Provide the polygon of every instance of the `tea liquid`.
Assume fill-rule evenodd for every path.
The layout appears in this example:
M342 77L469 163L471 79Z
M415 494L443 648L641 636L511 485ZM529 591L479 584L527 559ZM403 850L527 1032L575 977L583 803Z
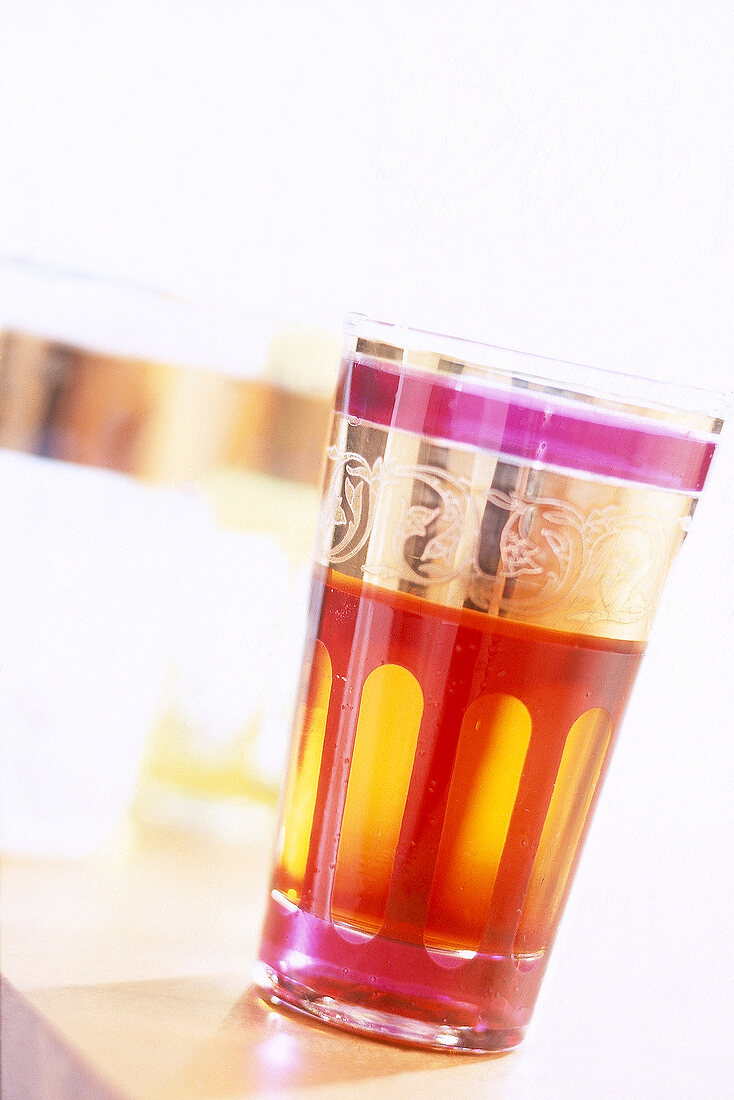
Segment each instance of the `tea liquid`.
M311 607L311 658L306 664L261 957L270 982L297 983L329 1003L362 1001L366 1012L409 1013L433 1025L475 1026L478 1014L498 1035L498 1050L519 1040L533 1004L619 722L641 660L643 645L552 631L466 609L453 609L327 571L315 580Z

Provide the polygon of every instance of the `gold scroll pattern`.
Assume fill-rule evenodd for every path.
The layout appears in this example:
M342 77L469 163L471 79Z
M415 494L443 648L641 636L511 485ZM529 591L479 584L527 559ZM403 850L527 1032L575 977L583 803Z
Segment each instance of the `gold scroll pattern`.
M442 467L401 461L387 451L370 462L359 453L332 445L327 452L329 461L319 537L322 563L387 588L407 588L428 598L555 628L616 637L646 638L669 566L686 530L691 501L687 496L633 485L610 484L549 471L534 471L522 490L505 491L472 476L461 475ZM496 571L486 572L482 518L490 508L499 515ZM477 466L486 477L487 467L477 459ZM388 515L390 530L381 530ZM423 491L416 504L416 485ZM380 503L390 498L389 511Z

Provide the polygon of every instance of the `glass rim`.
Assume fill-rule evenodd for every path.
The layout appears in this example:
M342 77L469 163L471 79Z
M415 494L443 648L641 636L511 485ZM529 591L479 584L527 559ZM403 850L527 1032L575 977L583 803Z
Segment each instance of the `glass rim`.
M395 322L379 320L358 312L349 312L344 321L345 333L409 352L433 353L479 368L485 368L511 377L518 374L532 382L570 387L585 395L612 401L633 402L647 408L706 415L723 422L734 406L734 390L725 391L674 382L667 382L644 376L509 348L470 338L456 336ZM475 376L476 381L481 381L481 369ZM721 423L713 430L718 434Z

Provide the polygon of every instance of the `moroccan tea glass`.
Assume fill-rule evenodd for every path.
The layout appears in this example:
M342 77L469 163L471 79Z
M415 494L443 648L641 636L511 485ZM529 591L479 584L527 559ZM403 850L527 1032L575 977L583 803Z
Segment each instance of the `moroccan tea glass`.
M350 316L327 454L303 673L277 837L273 877L255 978L265 997L334 1024L383 1038L460 1051L495 1052L513 1048L525 1033L668 570L689 526L721 430L717 397Z

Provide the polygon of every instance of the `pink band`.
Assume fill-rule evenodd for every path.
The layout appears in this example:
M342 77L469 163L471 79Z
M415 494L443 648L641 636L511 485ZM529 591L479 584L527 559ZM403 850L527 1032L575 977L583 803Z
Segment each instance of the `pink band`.
M523 460L684 492L701 492L716 444L647 420L644 424L585 403L574 409L555 400L554 395L518 390L490 389L462 378L429 374L375 360L356 356L344 361L337 400L337 411L388 428L393 427L437 439L476 446Z

